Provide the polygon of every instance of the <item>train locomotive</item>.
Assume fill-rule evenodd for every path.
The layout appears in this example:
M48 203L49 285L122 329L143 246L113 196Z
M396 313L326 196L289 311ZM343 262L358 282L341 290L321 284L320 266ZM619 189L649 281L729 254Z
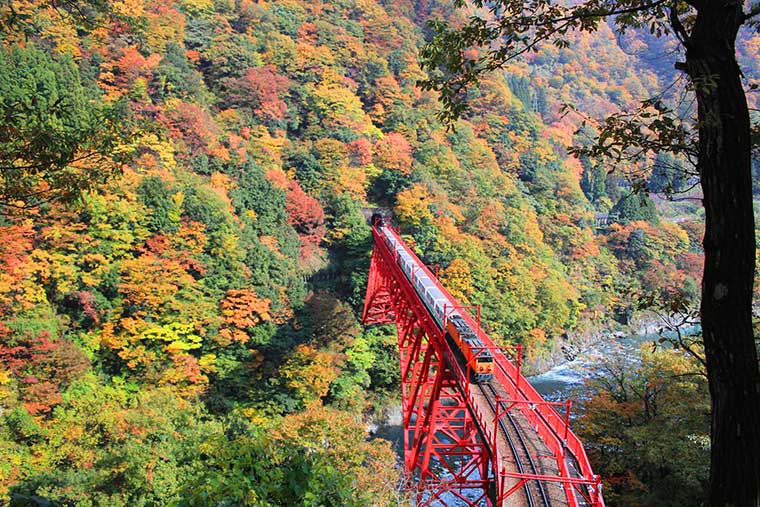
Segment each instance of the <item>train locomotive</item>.
M372 223L377 229L387 246L396 253L397 263L433 317L439 329L443 330L445 325L445 336L455 352L462 367L466 372L469 363L472 380L477 383L487 383L493 378L493 356L458 310L450 310L456 307L456 303L443 293L422 267L421 263L416 257L409 253L399 241L387 223L387 219L376 214L372 219Z

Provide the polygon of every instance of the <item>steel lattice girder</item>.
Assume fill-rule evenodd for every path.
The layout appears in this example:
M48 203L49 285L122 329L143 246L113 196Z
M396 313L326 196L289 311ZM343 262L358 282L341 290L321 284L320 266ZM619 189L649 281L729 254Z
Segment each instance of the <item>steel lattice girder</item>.
M396 322L399 346L402 393L405 468L411 476L417 476L417 505L466 505L474 507L492 506L493 502L489 495L496 491L489 452L469 411L468 405L459 388L440 346L443 336L424 307L410 288L396 283L389 260L375 249L372 257L363 317L365 324Z
M448 498L460 497L468 506L499 504L528 481L560 482L569 507L585 505L604 507L600 477L594 474L582 443L555 411L521 376L518 363L517 369L480 327L479 308L477 322L465 312L461 315L494 356L494 379L516 403L529 404L530 408L519 408L522 414L555 459L559 470L557 476L513 473L501 467L500 449L497 443L498 418L491 418L479 399L470 388L469 365L464 370L454 357L455 349L451 348L414 288L415 272L424 273L448 300L452 308L464 310L396 233L386 225L373 226L374 247L363 317L364 324L396 322L400 354L404 424L405 466L410 475L420 476L418 504L449 504ZM404 259L415 259L410 273L401 270L399 259L403 252ZM477 420L477 431L461 425L468 414ZM569 452L578 468L571 476L567 458ZM450 466L455 456L473 458L456 466ZM508 477L518 482L518 487L506 487ZM464 496L463 492L477 491L481 493ZM483 442L490 442L490 453ZM480 470L479 477L470 471ZM448 314L444 304L443 313Z

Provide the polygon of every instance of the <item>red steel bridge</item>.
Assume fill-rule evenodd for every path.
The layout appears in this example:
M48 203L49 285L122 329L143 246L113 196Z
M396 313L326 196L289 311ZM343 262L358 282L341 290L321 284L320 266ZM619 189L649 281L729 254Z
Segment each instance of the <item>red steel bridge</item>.
M604 507L599 476L594 474L582 444L568 426L570 403L546 402L521 374L518 349L516 365L507 357L504 349L496 346L479 325L479 309L475 318L457 302L393 229L381 219L373 219L374 244L363 316L364 324L396 323L400 355L405 468L411 484L416 484L417 505L488 507L524 506L537 507ZM464 318L481 341L473 359L465 359L454 343L446 338L446 321L453 312ZM493 379L474 383L471 374L478 356L487 350L493 357ZM441 315L437 306L433 312L424 301L415 278L426 279L427 284L433 284L445 308Z

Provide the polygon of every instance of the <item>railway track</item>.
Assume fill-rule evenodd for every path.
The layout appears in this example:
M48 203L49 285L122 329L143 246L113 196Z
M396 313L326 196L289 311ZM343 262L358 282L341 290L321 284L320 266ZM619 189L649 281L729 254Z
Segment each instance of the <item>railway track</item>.
M542 472L537 465L528 447L518 424L508 410L505 414L508 424L504 420L503 416L498 419L499 426L515 458L516 466L519 473L535 474L540 475ZM552 507L544 483L536 480L530 480L523 486L528 507ZM498 408L504 408L504 404L500 401L497 408L497 393L492 384L477 384L495 415ZM530 469L526 471L526 463Z

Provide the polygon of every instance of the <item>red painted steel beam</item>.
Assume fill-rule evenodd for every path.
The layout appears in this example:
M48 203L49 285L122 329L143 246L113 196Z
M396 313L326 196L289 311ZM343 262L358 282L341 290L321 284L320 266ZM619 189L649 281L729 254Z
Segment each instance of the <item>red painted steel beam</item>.
M495 475L491 471L489 450L480 436L477 425L469 413L468 402L463 396L441 345L445 341L435 322L396 263L394 253L376 247L373 252L363 318L365 324L395 322L400 350L405 468L417 476L418 505L460 505L465 504L473 507L494 504L486 497ZM375 240L378 245L376 229Z
M459 312L494 356L494 379L507 393L513 406L517 406L552 452L560 471L559 477L512 473L500 468L496 442L498 417L490 418L480 412L469 382L469 366L463 371L443 333L397 262L397 253L384 242L378 227L373 227L374 245L363 314L364 324L395 323L398 337L401 378L405 469L417 477L418 505L436 505L500 506L505 499L527 481L536 480L561 482L570 507L580 506L579 498L592 507L604 507L599 477L593 474L581 442L567 427L567 418L563 418L535 391L503 353L482 330L477 322L465 310ZM381 225L383 234L391 236L416 262L412 276L422 272L433 282L454 308L463 309L393 230ZM571 454L580 468L581 477L571 477L566 460L567 451ZM505 490L506 478L517 481L517 485Z

